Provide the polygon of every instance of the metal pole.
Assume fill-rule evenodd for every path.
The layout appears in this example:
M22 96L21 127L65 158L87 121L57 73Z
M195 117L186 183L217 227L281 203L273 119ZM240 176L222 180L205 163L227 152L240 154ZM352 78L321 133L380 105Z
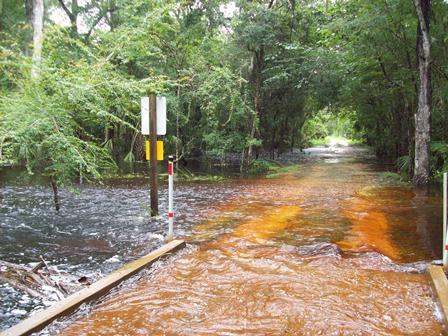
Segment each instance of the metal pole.
M150 144L150 161L151 173L150 171L151 179L151 216L158 216L158 196L157 173L157 126L156 95L150 95L149 100L150 126L150 132L149 136Z
M168 233L167 240L170 241L173 239L173 222L174 218L173 205L173 165L174 157L169 155L168 160L168 225Z
M443 266L447 266L448 264L448 252L447 248L448 244L447 240L447 208L448 186L447 179L448 173L444 173L443 176L443 241L442 245L443 251Z

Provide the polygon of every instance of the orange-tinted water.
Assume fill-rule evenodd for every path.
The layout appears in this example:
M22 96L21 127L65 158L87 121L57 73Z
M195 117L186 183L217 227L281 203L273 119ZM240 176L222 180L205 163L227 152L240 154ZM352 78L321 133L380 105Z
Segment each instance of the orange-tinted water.
M240 181L236 187L241 189L231 200L213 209L213 217L197 226L193 236L188 238L190 242L200 242L197 246L171 260L164 267L115 293L97 305L89 315L81 318L63 331L62 335L440 335L442 331L425 276L417 272L413 265L404 263L432 259L422 225L437 219L430 200L417 197L410 188L381 186L371 166L361 163L333 160L310 164L299 168L298 173L271 180Z

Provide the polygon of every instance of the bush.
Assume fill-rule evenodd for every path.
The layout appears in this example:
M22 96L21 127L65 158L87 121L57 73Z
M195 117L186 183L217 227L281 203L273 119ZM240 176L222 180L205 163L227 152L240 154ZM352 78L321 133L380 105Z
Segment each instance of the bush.
M409 179L410 177L412 164L411 161L411 157L408 155L404 155L406 156L402 156L397 159L396 165L400 173L405 176Z
M440 142L433 142L431 145L431 171L433 176L436 177L440 176L444 172L448 172L448 143Z
M248 172L251 175L258 175L265 174L271 169L272 165L273 164L268 161L264 160L259 159L261 160L255 160L251 162L249 167Z

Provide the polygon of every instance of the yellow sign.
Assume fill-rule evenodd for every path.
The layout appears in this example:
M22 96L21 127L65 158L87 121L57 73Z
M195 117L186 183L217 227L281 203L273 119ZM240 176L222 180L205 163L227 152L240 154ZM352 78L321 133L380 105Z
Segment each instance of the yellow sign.
M164 157L164 146L163 141L157 141L157 160L159 161L163 161ZM150 161L150 141L148 140L145 141L146 147L146 160Z

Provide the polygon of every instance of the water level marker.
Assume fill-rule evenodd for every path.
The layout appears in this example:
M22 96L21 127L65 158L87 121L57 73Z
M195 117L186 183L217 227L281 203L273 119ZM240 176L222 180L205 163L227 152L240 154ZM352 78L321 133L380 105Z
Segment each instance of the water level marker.
M171 241L173 238L173 223L174 219L173 204L173 166L174 158L171 154L168 158L168 232L167 241Z

